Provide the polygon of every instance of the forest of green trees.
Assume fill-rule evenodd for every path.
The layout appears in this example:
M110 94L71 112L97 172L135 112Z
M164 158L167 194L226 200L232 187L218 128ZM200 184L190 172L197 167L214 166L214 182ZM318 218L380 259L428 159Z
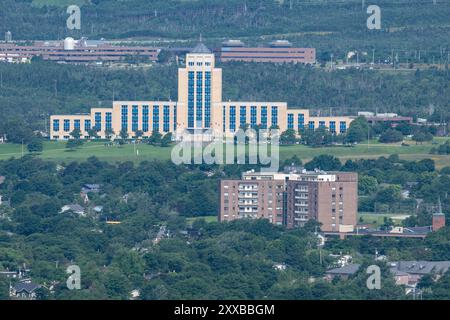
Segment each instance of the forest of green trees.
M75 162L59 165L29 155L21 159L0 160L0 176L6 177L0 187L0 192L9 204L0 206L0 270L16 270L26 265L34 282L56 287L53 293L42 293L41 299L128 299L131 289L140 289L142 299L404 299L403 290L394 284L386 266L381 263L383 274L383 290L368 291L365 286L366 275L363 269L352 280L327 282L320 280L332 260L328 254L342 252L352 254L355 260L365 266L373 263L374 248L393 259L449 260L449 229L445 228L424 240L400 239L352 238L344 241L330 240L323 249L321 263L314 233L316 226L313 221L297 231L271 225L268 221L235 221L231 223L207 222L203 220L187 221L189 217L216 214L218 197L217 192L218 179L225 177L237 177L246 166L176 166L169 162L118 163L110 164L92 158L80 163ZM444 194L450 187L449 168L437 172L431 159L415 162L400 161L396 156L374 160L347 161L343 166L335 157L323 155L314 159L304 166L356 171L360 173L360 194L388 204L399 200L396 186L400 187L410 180L418 181L412 192L413 197L420 197L426 202L435 202L437 196L442 196L444 208L448 212L450 204ZM76 263L82 270L82 291L69 291L65 286L65 266ZM101 192L89 195L89 203L85 204L80 196L80 190L84 183L100 184ZM448 276L431 285L441 288L427 298L448 298ZM86 208L87 215L82 217L70 212L60 213L60 207L70 203L79 203ZM425 211L405 223L411 225L429 225L430 213ZM161 225L166 225L171 235L157 243L153 243ZM0 297L5 297L7 281L0 277ZM273 265L281 262L288 266L285 271L274 270ZM102 205L103 212L93 212L92 207ZM392 191L385 192L384 184L392 184ZM121 221L120 225L109 225L105 221ZM298 158L286 162L300 162Z
M197 0L193 1L185 0L135 0L119 1L107 0L77 1L55 0L5 0L0 2L0 32L12 31L14 38L23 40L38 39L61 39L67 36L115 39L134 38L138 37L155 39L186 40L198 39L200 34L209 39L211 45L218 45L224 38L242 38L250 43L259 43L280 37L288 39L300 47L314 47L318 49L319 59L328 60L331 53L342 58L351 50L358 50L371 53L371 49L376 49L376 57L382 59L390 55L392 49L398 50L400 61L417 57L417 51L421 50L421 61L441 60L441 47L448 46L448 17L450 10L450 3L445 0L394 0L374 0L369 3L379 5L382 9L382 29L374 31L366 28L368 2L363 8L361 0L246 0ZM69 4L82 5L82 19L81 30L70 31L66 29L67 14L66 9Z

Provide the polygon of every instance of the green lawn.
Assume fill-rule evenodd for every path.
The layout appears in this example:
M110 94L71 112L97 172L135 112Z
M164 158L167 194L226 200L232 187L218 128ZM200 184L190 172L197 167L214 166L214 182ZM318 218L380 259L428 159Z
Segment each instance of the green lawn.
M301 159L305 162L320 154L331 154L337 156L343 161L348 159L369 158L376 158L380 156L388 156L392 154L399 154L402 159L411 160L417 160L425 158L430 158L435 160L438 168L445 166L450 166L450 156L438 155L430 155L429 152L432 147L437 146L430 143L425 143L421 145L417 145L413 142L409 142L410 146L408 147L397 144L383 144L373 141L368 148L367 144L360 144L353 147L335 147L313 148L302 145L286 146L280 146L280 156L281 160L297 155ZM59 162L67 162L77 160L83 160L91 156L95 156L103 160L114 162L119 161L132 161L137 162L145 160L159 159L161 160L170 159L171 151L171 147L156 147L143 144L135 146L139 154L134 152L134 145L131 144L122 146L105 147L103 142L87 142L80 148L74 151L68 151L65 147L65 142L54 142L48 141L44 143L44 150L39 156L44 159L53 160ZM0 145L0 159L7 159L13 157L17 158L21 157L21 145L8 144ZM442 144L447 138L436 138L435 141ZM26 146L23 153L27 153Z
M363 213L358 213L358 222L361 223L370 224L376 227L380 226L384 223L384 219L385 217L390 218L392 219L395 225L401 225L402 220L403 220L411 215L405 214L399 214L393 213L389 214ZM362 222L359 220L362 219Z

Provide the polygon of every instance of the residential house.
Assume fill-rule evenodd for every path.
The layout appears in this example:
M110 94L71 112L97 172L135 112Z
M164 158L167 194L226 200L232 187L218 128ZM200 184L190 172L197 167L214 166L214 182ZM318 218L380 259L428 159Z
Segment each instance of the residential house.
M98 184L84 184L81 189L81 193L87 194L92 192L93 193L99 193L101 189L100 185Z
M60 213L62 213L69 212L69 211L77 214L83 216L85 215L85 211L83 207L77 204L67 204L69 205L64 205L61 209Z
M414 286L418 283L423 276L428 274L434 276L436 280L443 275L450 267L450 261L397 261L390 263L390 270L394 275L397 284L405 284L409 285ZM407 282L406 279L406 275L407 273Z
M37 297L37 292L36 292L41 286L33 283L31 282L20 282L10 288L10 297L14 299L27 300L35 300Z
M330 281L332 281L335 277L339 277L344 280L346 280L350 277L357 273L361 266L360 264L349 264L342 267L331 269L326 271L325 280Z

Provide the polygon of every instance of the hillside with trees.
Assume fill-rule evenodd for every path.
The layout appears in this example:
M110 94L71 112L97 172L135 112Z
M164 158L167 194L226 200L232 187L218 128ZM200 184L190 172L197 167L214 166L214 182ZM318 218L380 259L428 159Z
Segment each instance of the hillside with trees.
M428 1L394 0L374 0L369 3L379 5L382 9L382 29L375 31L366 29L366 21L369 16L366 12L368 4L363 7L361 0L291 0L287 1L271 0L248 1L234 0L225 1L217 0L155 0L151 1L141 0L116 1L110 0L75 1L55 0L5 0L0 3L0 32L12 31L14 38L19 40L42 39L61 39L67 36L115 39L133 38L152 39L163 39L179 41L198 39L200 34L213 45L218 45L224 38L242 38L250 43L259 43L280 37L291 40L296 46L317 48L319 57L322 61L329 60L331 52L336 57L344 58L347 52L353 50L361 50L361 59L371 59L372 48L376 50L376 61L388 59L392 49L396 49L396 57L401 61L437 61L441 59L441 48L448 45L450 3L446 0ZM70 31L66 29L67 14L66 9L69 4L79 4L82 10L82 19L81 30Z

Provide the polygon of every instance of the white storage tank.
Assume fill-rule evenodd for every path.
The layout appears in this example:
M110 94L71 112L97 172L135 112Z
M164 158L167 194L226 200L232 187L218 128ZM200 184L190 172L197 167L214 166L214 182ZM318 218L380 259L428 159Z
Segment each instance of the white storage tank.
M64 50L74 50L75 48L75 40L73 38L69 37L67 37L66 39L65 37L64 44Z

